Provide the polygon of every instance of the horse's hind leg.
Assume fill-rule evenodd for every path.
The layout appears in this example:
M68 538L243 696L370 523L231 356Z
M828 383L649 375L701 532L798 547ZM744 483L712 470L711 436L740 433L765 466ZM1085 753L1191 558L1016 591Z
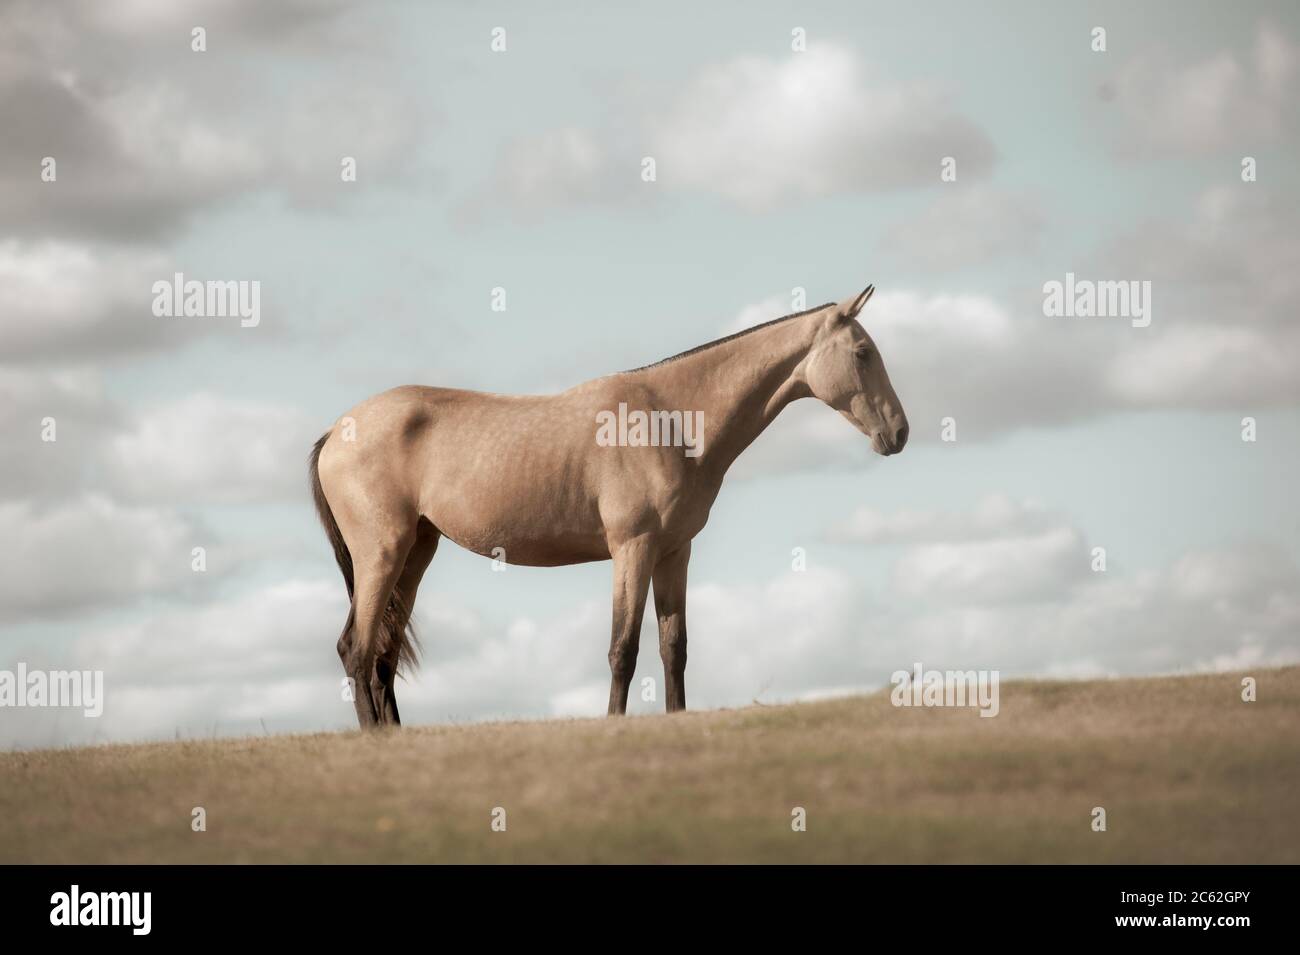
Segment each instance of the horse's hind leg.
M349 541L354 571L354 587L351 631L346 642L340 640L340 650L345 670L354 687L356 711L361 729L372 728L381 722L382 713L374 693L374 680L377 658L389 650L383 632L385 611L416 537L415 528L411 526L404 531L396 530L367 542L364 548L356 547Z
M393 612L389 644L377 658L372 676L371 691L379 723L383 725L400 725L400 717L395 699L394 684L401 660L404 635L413 609L419 584L437 548L441 534L427 519L421 518L417 526L415 539L393 592Z

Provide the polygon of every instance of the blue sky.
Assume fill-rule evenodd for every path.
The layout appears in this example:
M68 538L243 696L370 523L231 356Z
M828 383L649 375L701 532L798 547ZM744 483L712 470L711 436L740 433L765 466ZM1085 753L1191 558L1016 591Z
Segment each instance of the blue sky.
M1292 4L732 4L593 11L581 5L134 3L120 5L11 3L0 14L0 186L11 214L0 228L1 525L9 542L0 595L0 667L103 668L109 698L99 721L56 710L0 711L0 743L12 746L351 726L333 646L345 612L343 590L305 492L305 454L314 438L361 398L403 382L539 393L654 360L793 309L795 287L813 304L879 287L861 320L878 342L913 428L906 454L883 461L834 413L810 401L791 407L739 462L695 547L691 571L691 706L723 706L873 687L914 663L1065 676L1264 666L1300 657L1295 479L1300 422L1296 144L1300 22ZM399 694L407 721L602 713L607 684L609 565L492 573L487 562L444 543L416 606L426 665ZM1041 286L1065 275L1153 282L1153 324L1045 318ZM193 278L261 281L262 323L153 317L150 286L178 270ZM636 689L661 671L648 622L630 709L657 711ZM339 181L340 157L357 157L358 181ZM208 572L190 571L191 547L207 548ZM942 416L957 419L958 441L939 441ZM43 417L58 419L58 442L40 442ZM58 180L39 180L44 156L58 159ZM940 181L942 157L957 158L957 180ZM1258 420L1258 441L1240 440L1244 416ZM1090 570L1094 546L1107 548L1107 572ZM192 27L207 29L207 51L190 50ZM1243 156L1257 159L1257 181L1241 181ZM490 310L492 288L507 289L507 311ZM506 29L507 50L491 51L492 28ZM656 181L640 179L644 156L656 158ZM791 570L794 547L807 551L808 570Z

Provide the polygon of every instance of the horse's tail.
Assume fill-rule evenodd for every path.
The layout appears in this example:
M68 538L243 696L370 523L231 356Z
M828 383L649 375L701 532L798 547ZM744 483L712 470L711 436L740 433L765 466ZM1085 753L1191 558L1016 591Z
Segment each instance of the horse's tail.
M314 445L309 457L309 474L312 494L316 510L334 552L336 560L344 578L350 601L354 590L354 576L352 559L322 488L319 477L318 462L321 451L332 432L326 432Z
M382 614L379 653L383 654L394 646L398 647L397 664L399 670L410 670L418 661L418 643L410 623L411 607L407 596L396 586ZM314 444L309 457L309 478L316 511L330 543L344 579L350 603L354 593L354 570L351 556L320 484L318 462L321 450L333 432L327 432ZM350 629L354 624L354 608L349 611L346 628Z

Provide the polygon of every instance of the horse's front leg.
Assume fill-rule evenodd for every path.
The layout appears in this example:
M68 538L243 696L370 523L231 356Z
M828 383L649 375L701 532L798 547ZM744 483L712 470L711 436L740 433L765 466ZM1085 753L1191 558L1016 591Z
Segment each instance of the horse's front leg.
M638 537L624 543L613 553L613 617L609 660L612 678L608 709L608 715L625 714L629 687L634 674L639 646L640 632L648 590L654 566L653 549L648 537Z
M686 706L684 678L687 656L686 603L687 569L690 555L690 543L663 557L652 572L656 614L658 618L660 652L665 674L665 703L667 712L683 711Z

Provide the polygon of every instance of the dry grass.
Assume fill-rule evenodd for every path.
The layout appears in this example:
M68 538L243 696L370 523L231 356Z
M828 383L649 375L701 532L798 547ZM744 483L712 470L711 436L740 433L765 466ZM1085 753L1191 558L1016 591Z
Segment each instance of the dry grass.
M1259 701L1240 702L1240 675L1060 683L1004 683L999 717L980 719L975 710L893 708L886 694L796 705L651 717L413 728L367 738L353 733L0 754L0 862L1193 862L1300 862L1300 667L1257 672ZM508 831L491 832L489 816L496 805L507 809ZM1090 831L1092 807L1107 808L1108 832ZM191 809L206 807L208 831L191 832ZM808 831L791 832L794 806L807 808Z

